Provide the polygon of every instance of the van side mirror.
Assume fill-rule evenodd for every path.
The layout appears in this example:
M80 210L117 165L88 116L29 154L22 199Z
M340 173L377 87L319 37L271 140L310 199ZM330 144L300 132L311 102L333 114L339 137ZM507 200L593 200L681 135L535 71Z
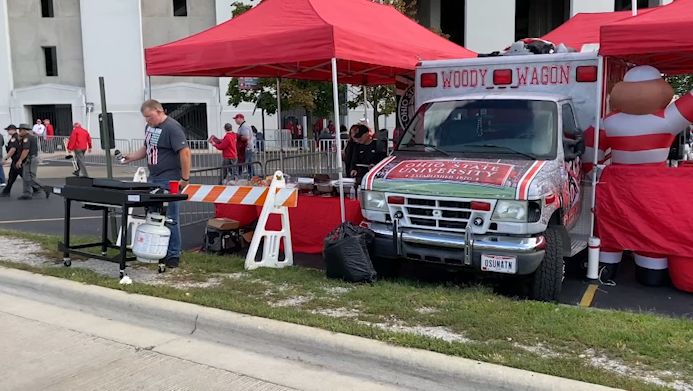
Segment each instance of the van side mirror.
M573 161L584 154L585 150L585 145L581 135L575 140L563 138L564 153L565 161Z

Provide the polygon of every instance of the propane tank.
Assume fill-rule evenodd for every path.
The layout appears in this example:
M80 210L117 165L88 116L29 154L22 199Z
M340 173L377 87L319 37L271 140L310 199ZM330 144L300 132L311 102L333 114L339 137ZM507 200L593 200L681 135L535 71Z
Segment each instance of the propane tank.
M166 221L166 217L158 213L147 213L145 223L140 225L136 230L132 250L138 261L149 263L157 263L166 256L171 233L169 229L165 225Z

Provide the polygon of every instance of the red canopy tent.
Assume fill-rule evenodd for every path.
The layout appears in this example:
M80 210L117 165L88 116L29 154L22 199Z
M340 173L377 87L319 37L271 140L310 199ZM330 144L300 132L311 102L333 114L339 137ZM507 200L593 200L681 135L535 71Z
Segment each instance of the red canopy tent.
M637 64L646 64L654 66L664 73L670 74L689 73L693 72L693 35L690 30L693 25L693 0L676 0L670 4L655 8L651 12L641 13L634 17L601 26L600 55L618 57Z
M618 12L586 13L578 13L567 21L541 38L548 41L558 44L562 43L569 47L576 49L580 51L583 45L588 44L595 44L599 43L599 33L601 26L611 23L632 18L632 11L622 11ZM643 9L638 11L639 14L645 14L651 12L654 8Z
M378 4L368 0L265 0L257 6L237 17L200 33L177 41L145 50L146 71L149 76L207 76L270 77L315 80L332 80L334 112L338 113L338 82L365 85L394 84L397 75L411 74L419 61L428 60L476 57L476 54L433 33L400 13L391 6ZM337 148L337 168L339 173L341 216L345 220L341 151ZM341 146L340 133L336 131L336 144ZM339 128L339 116L335 114L335 127Z
M188 76L221 76L274 77L317 80L331 80L331 59L336 57L340 82L365 85L382 84L393 84L397 75L411 72L420 60L476 57L476 54L437 35L398 12L395 8L365 0L266 0L238 17L202 32L180 40L145 50L147 75Z

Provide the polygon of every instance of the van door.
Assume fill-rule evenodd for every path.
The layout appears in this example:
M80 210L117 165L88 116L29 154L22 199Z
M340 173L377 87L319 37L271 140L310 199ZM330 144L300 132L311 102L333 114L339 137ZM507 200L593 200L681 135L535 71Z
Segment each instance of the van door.
M563 147L563 166L564 170L561 197L561 203L563 224L569 231L576 223L581 213L582 188L581 155L584 148L584 143L582 140L582 133L579 129L576 122L573 108L570 103L563 103L561 106L562 131Z

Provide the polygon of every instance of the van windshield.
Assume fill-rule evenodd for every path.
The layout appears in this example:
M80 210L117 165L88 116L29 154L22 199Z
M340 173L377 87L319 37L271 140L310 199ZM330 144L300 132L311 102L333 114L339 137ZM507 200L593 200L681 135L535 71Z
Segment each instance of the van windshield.
M432 150L447 154L504 154L543 160L556 158L557 118L557 103L549 101L529 100L504 100L473 100L440 101L426 104L419 109L400 141L398 150L409 151L427 151Z

